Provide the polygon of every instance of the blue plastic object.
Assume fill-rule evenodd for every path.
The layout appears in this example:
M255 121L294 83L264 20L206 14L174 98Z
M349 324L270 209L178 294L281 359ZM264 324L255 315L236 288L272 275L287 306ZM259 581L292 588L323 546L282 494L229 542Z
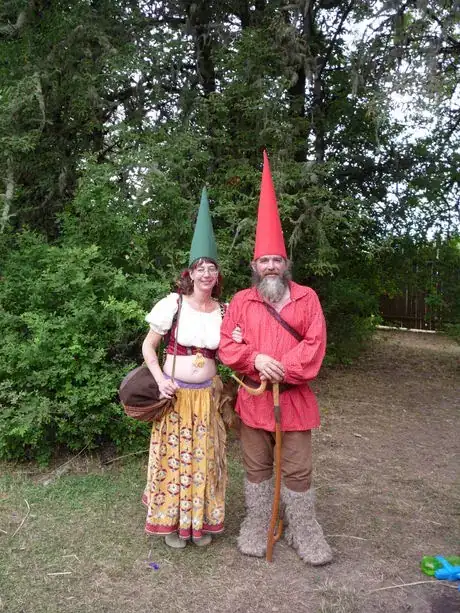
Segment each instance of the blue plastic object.
M443 556L435 556L437 560L441 563L442 567L436 570L434 574L435 578L441 580L456 581L460 581L460 566L454 566L447 561ZM460 586L458 587L459 591L460 591Z

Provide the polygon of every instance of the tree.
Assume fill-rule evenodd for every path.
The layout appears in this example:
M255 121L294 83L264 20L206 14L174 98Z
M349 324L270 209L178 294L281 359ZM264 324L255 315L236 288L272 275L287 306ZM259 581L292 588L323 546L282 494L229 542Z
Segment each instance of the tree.
M458 116L459 13L448 0L255 0L200 1L168 0L148 3L142 0L9 0L0 7L0 99L0 170L3 183L0 254L7 290L18 273L25 295L42 296L55 262L71 257L70 277L80 293L87 284L98 288L86 311L89 316L79 330L82 338L91 330L87 354L101 350L98 368L131 362L139 339L141 321L132 319L130 308L139 314L163 293L185 263L201 188L207 183L228 296L248 283L260 181L262 149L269 151L287 243L296 280L314 285L322 299L328 321L330 359L348 359L358 351L378 320L378 295L398 287L399 277L389 269L396 260L402 266L400 243L430 246L434 233L441 246L457 239L459 227ZM0 309L12 345L33 346L52 322L52 311L43 313L35 300L32 317L26 304L8 303L9 294L0 292ZM5 355L4 380L9 379L2 398L8 406L22 393L21 381L10 379L19 355ZM99 308L110 325L110 334L91 329ZM27 285L22 278L31 267L31 253L41 254ZM115 375L105 388L115 407ZM83 397L79 384L69 381L68 393ZM447 248L441 250L450 268L456 260ZM64 284L62 309L71 303ZM395 114L396 106L405 105L405 116ZM128 337L115 341L124 326ZM431 129L425 129L426 117L433 118ZM52 396L65 397L58 385ZM84 440L99 441L96 431ZM39 241L33 250L27 241Z

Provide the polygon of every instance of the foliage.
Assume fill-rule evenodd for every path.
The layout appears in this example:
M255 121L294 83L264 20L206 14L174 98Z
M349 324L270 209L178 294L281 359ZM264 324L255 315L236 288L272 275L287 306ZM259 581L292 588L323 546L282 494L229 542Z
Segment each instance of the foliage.
M376 295L371 292L365 283L357 279L346 278L333 281L328 280L321 285L325 316L328 323L327 363L349 363L358 356L363 347L371 337L375 327L380 321L378 314L378 301Z
M445 327L445 331L448 335L450 337L459 343L460 343L460 324L456 323L458 324L446 324Z
M439 237L432 240L417 243L412 238L406 238L392 240L391 250L381 253L379 263L382 270L391 271L391 285L388 281L384 292L391 297L407 290L413 295L422 294L428 309L428 317L437 319L438 329L451 329L455 334L455 325L460 322L460 304L458 298L460 294L460 241L457 236L446 240Z
M454 324L457 259L448 243L458 235L459 161L458 99L459 13L443 0L376 1L285 0L209 2L118 0L87 1L9 0L0 6L0 170L2 185L0 222L1 314L5 338L0 369L1 420L0 443L3 455L20 455L24 443L30 455L49 454L54 445L80 446L108 439L123 443L124 422L114 396L121 375L138 357L143 313L154 299L166 292L185 264L202 184L208 185L227 298L249 282L263 148L268 150L295 280L318 289L329 326L328 360L347 361L359 351L378 319L378 296L399 291L409 271L407 251L423 260L438 242L444 292L427 288L431 303L440 302Z
M127 366L127 361L138 355L139 345L136 341L143 332L143 315L153 297L164 291L162 284L146 281L136 284L134 297L127 275L107 262L97 247L51 246L32 233L26 232L16 237L17 245L3 261L3 277L0 287L0 313L3 341L0 351L0 455L4 457L28 457L49 458L57 445L77 450L111 440L123 447L131 445L138 436L144 436L146 431L124 416L117 399L117 388Z

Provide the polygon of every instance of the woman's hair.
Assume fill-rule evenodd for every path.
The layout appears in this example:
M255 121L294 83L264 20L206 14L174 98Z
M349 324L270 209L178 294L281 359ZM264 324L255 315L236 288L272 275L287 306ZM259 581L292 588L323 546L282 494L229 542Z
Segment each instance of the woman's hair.
M184 295L189 295L193 293L193 282L190 276L190 272L192 271L200 265L204 263L210 263L215 264L218 269L218 274L216 283L213 287L211 295L215 298L219 298L222 290L222 277L220 271L216 262L209 258L204 257L196 260L193 263L189 268L183 270L179 278L176 283L177 292Z

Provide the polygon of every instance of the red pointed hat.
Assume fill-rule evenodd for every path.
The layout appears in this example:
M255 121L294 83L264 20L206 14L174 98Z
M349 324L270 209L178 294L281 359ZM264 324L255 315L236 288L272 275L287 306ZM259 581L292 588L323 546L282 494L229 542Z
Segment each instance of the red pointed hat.
M269 161L266 151L264 151L264 161L258 212L254 256L254 260L265 255L279 255L287 258L283 234L278 209L273 182L270 171Z

